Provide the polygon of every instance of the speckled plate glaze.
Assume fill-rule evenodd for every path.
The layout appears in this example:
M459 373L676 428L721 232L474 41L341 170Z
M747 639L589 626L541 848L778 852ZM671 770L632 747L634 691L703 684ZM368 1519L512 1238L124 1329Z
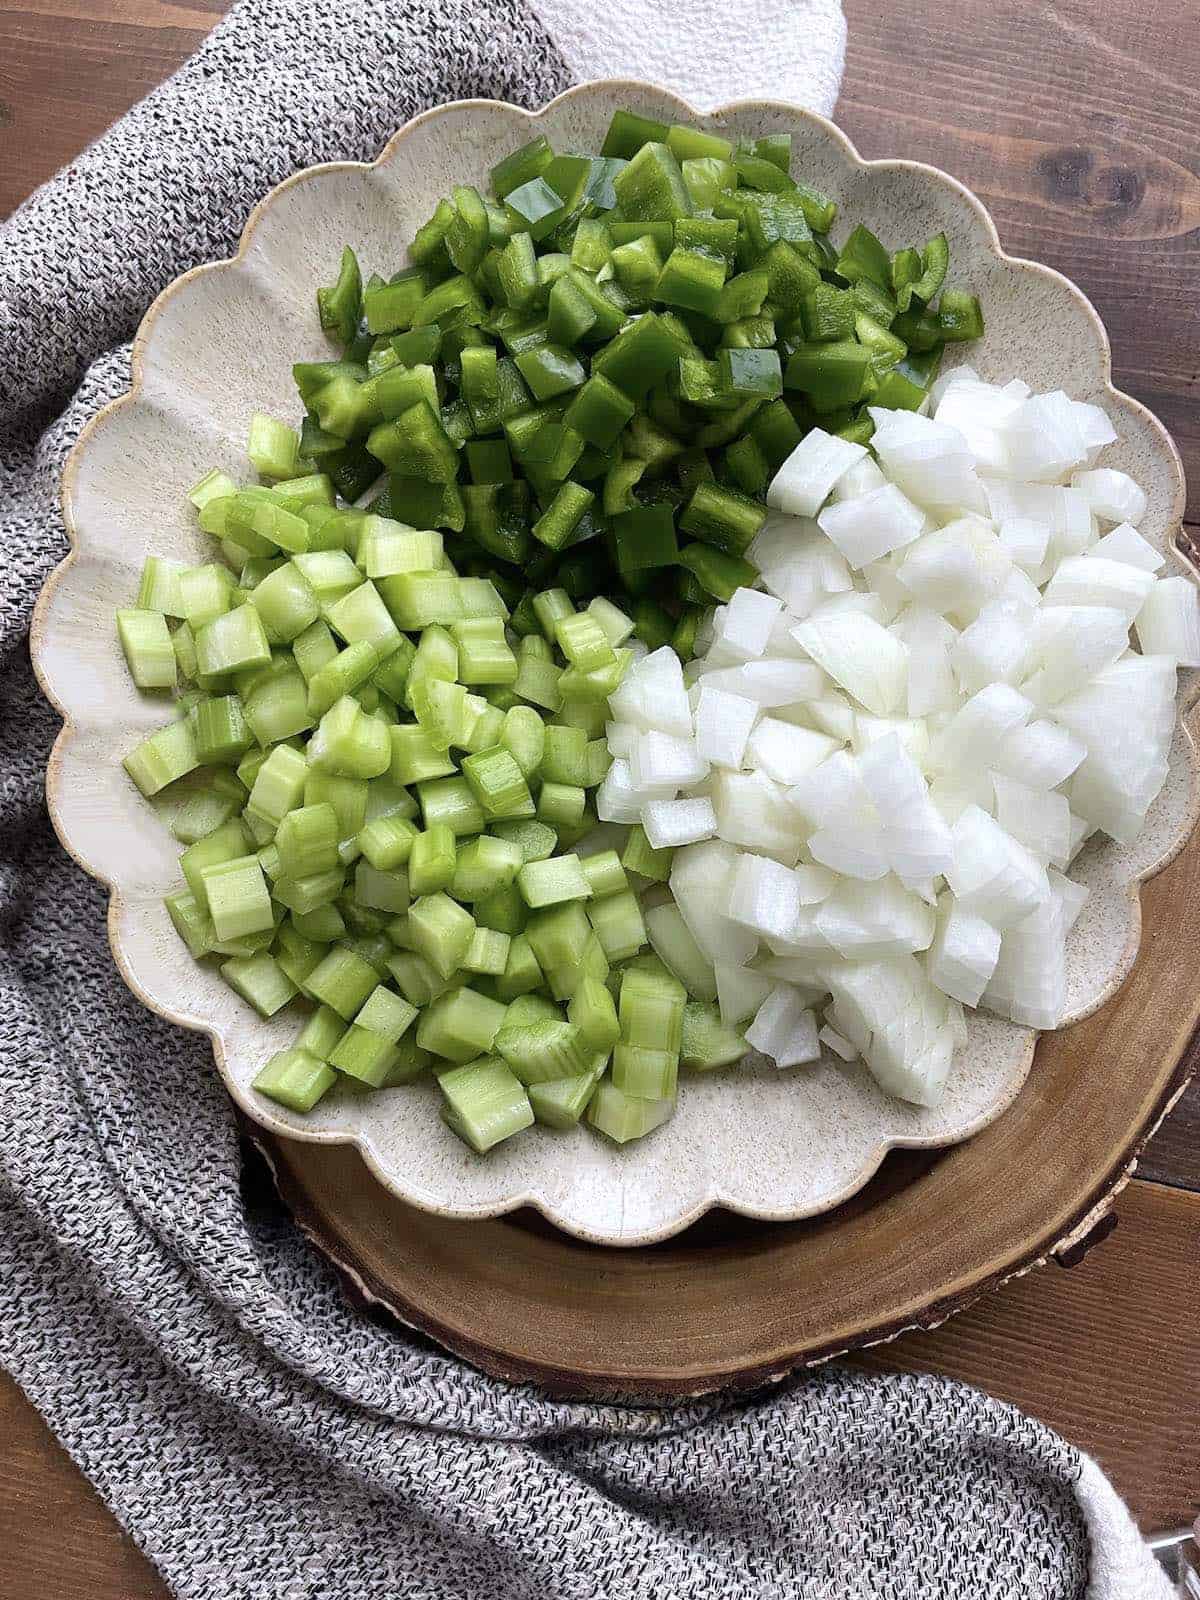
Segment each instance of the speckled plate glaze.
M828 1060L801 1072L779 1073L763 1062L687 1082L674 1120L645 1141L621 1150L581 1129L567 1136L536 1129L479 1160L441 1125L431 1085L326 1103L303 1119L258 1098L249 1086L265 1057L295 1036L294 1017L263 1024L208 968L194 965L172 929L160 899L178 880L178 847L120 770L119 757L164 720L163 702L133 689L114 636L113 611L131 599L147 552L201 561L211 554L185 503L185 490L214 464L244 478L246 423L257 408L293 415L292 361L328 354L312 308L347 241L368 266L387 266L453 181L483 182L496 157L543 131L558 149L596 149L617 105L739 136L791 132L797 168L888 241L910 243L943 228L951 241L953 279L978 290L989 330L969 359L989 379L1021 375L1037 389L1059 388L1108 408L1121 438L1104 459L1133 473L1150 497L1143 532L1172 556L1185 496L1180 461L1166 432L1142 406L1111 388L1108 338L1081 291L1052 269L1005 256L984 206L950 176L911 161L864 162L829 121L781 102L744 101L704 117L666 92L633 82L592 83L562 95L537 115L491 101L458 102L423 114L395 136L374 165L334 164L299 173L272 192L251 214L236 258L189 272L156 300L134 342L133 391L100 414L82 436L66 469L62 504L73 551L48 582L34 619L33 656L43 687L66 721L47 772L49 807L62 842L84 868L110 886L110 942L124 979L145 1004L178 1024L210 1033L219 1067L238 1106L271 1131L297 1139L355 1143L376 1176L403 1201L452 1217L488 1217L528 1204L580 1239L635 1246L672 1236L714 1205L760 1219L796 1219L829 1210L864 1185L891 1146L932 1147L964 1140L1005 1111L1035 1064L1033 1033L978 1014L937 1110L919 1110L883 1096L862 1068ZM1172 752L1170 777L1135 848L1090 847L1075 870L1093 892L1073 935L1069 963L1069 1020L1084 1017L1114 993L1135 961L1140 923L1138 885L1178 852L1198 814L1194 748L1181 729Z

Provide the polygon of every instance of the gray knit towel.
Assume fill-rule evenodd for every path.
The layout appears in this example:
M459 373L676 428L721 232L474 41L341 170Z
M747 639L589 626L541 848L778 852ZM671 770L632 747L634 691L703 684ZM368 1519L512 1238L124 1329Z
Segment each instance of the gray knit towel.
M66 545L55 498L62 459L88 417L129 384L127 342L150 299L185 267L229 253L251 204L295 168L334 158L368 159L406 118L439 101L478 94L538 105L570 82L569 58L587 69L636 45L637 16L661 16L673 0L587 8L607 21L553 43L554 18L578 19L582 0L542 0L536 18L516 0L433 0L406 7L375 0L244 0L183 70L0 227L0 952L0 1357L176 1594L194 1600L622 1600L782 1600L878 1596L975 1600L1101 1600L1168 1593L1100 1470L1044 1427L970 1389L941 1380L821 1370L748 1400L657 1409L566 1403L486 1378L436 1349L352 1310L330 1272L277 1210L243 1204L235 1125L205 1040L145 1013L120 983L105 942L103 894L57 848L46 817L41 784L56 722L31 681L26 639L32 601ZM778 29L827 39L810 103L831 104L841 45L836 0L753 0ZM679 4L690 25L737 34L747 8Z

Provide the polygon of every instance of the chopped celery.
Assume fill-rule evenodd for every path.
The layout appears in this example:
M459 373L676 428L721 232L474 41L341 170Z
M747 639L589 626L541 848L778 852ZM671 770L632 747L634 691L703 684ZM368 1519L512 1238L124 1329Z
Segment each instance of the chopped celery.
M588 1107L587 1117L589 1124L617 1143L623 1144L646 1135L667 1121L674 1112L674 1099L643 1099L630 1096L610 1081L602 1081L596 1089Z
M679 1064L691 1070L706 1071L735 1063L747 1053L748 1046L744 1038L722 1020L715 1007L702 1001L689 999L685 1004L682 1024Z
M319 1057L298 1046L276 1052L253 1080L253 1086L258 1092L295 1112L304 1113L309 1112L336 1081L336 1073Z
M517 886L530 909L537 909L562 903L590 898L592 891L581 869L578 856L567 854L543 860L526 862L517 873Z
M451 1061L465 1063L490 1050L504 1020L505 1006L467 987L453 989L439 996L422 1012L417 1033L417 1041L422 1048Z
M444 1098L443 1117L450 1129L480 1155L533 1123L534 1115L525 1088L503 1061L495 1057L483 1056L453 1070L440 1073L438 1082Z
M931 384L945 347L982 333L980 305L970 290L947 289L947 238L894 252L861 225L831 244L836 203L792 173L787 135L741 140L619 111L598 155L556 154L541 136L494 165L490 192L455 184L411 241L411 266L364 278L352 249L317 296L317 317L341 356L296 364L297 409L250 416L243 479L214 468L188 491L189 515L213 544L189 564L151 555L115 626L134 686L173 698L175 718L124 756L127 773L179 840L184 883L163 906L193 957L219 957L224 978L265 1017L300 995L316 1007L294 1047L271 1057L258 1090L302 1112L337 1082L341 1096L410 1082L440 1056L446 1122L480 1152L536 1118L550 1128L587 1122L618 1142L643 1135L671 1114L677 1064L701 1071L737 1060L745 1044L714 1012L715 970L671 903L642 914L637 892L671 877L672 851L652 849L641 827L572 849L597 823L593 794L610 776L609 705L636 655L667 645L686 661L709 630L706 611L756 582L767 486L819 416L841 441L870 437L869 406L911 408Z

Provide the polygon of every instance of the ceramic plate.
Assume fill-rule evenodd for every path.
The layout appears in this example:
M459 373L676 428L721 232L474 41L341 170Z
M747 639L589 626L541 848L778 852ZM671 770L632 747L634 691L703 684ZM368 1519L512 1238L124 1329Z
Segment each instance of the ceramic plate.
M328 356L314 313L314 289L332 275L344 242L353 244L367 268L387 268L452 182L484 183L491 163L540 131L559 149L597 149L613 109L622 105L734 135L792 134L795 168L891 244L920 241L942 228L951 242L951 280L975 288L985 308L988 332L969 359L989 380L1021 375L1038 390L1057 388L1107 407L1121 438L1103 460L1133 473L1150 498L1142 533L1171 550L1183 509L1183 474L1170 438L1145 408L1111 388L1108 341L1094 309L1075 287L1051 269L1005 256L983 205L947 174L909 161L864 162L826 119L777 102L741 102L706 117L649 85L594 83L562 95L536 116L495 101L460 102L425 113L396 135L375 165L331 164L297 174L270 194L251 215L236 259L191 271L162 294L143 321L134 349L133 392L101 413L79 441L65 472L64 511L73 551L47 584L35 621L33 651L43 686L66 720L48 771L48 801L60 837L79 863L111 887L110 939L125 981L148 1006L182 1025L207 1031L232 1097L271 1131L310 1140L355 1143L378 1178L406 1202L453 1217L489 1217L528 1203L581 1239L636 1245L671 1236L715 1204L755 1218L794 1219L828 1210L863 1186L889 1148L939 1146L967 1139L1008 1107L1035 1062L1033 1033L982 1014L973 1016L941 1106L922 1110L883 1096L862 1067L831 1060L785 1074L762 1062L687 1081L674 1119L648 1139L622 1150L580 1128L567 1135L536 1129L479 1160L440 1123L431 1084L324 1103L302 1118L256 1096L249 1085L266 1057L296 1035L294 1016L262 1023L209 968L194 964L171 928L161 897L178 883L178 846L120 769L120 757L164 719L162 702L133 689L115 638L113 610L131 602L146 553L198 561L212 558L184 492L213 465L244 478L246 425L255 409L295 415L292 362ZM1192 745L1178 732L1169 777L1136 847L1089 847L1072 872L1093 891L1069 945L1069 1017L1077 1020L1110 997L1132 966L1139 938L1138 885L1182 846L1197 813Z

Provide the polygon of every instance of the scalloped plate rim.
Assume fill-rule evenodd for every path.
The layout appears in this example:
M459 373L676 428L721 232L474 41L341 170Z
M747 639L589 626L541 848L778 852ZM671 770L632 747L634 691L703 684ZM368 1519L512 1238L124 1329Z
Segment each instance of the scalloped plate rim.
M841 1188L802 1207L773 1208L728 1198L710 1178L697 1202L653 1226L617 1237L564 1215L550 1200L528 1188L477 1204L449 1203L406 1188L385 1168L368 1128L351 1131L307 1129L285 1122L241 1092L228 1069L222 1035L210 1024L170 1009L149 996L126 957L117 931L125 901L121 888L83 858L68 833L56 803L59 767L75 731L70 708L54 691L41 663L47 648L51 602L81 553L71 503L83 454L94 431L113 414L142 397L143 355L165 304L200 275L225 270L244 261L261 220L280 195L300 183L338 172L367 172L387 165L404 138L427 122L453 112L487 108L515 114L532 124L572 99L600 94L634 97L647 92L672 99L689 117L723 116L739 111L776 111L815 125L838 146L852 168L919 172L959 194L982 225L991 253L1003 262L1058 282L1083 308L1096 336L1105 388L1120 407L1139 413L1151 425L1173 469L1174 492L1168 518L1168 555L1189 575L1200 578L1200 569L1176 543L1187 496L1183 468L1174 439L1148 407L1112 384L1111 344L1099 313L1080 287L1054 267L1003 251L994 219L982 201L959 180L931 164L903 158L863 158L845 132L820 114L776 98L744 97L703 113L676 94L636 79L604 79L573 86L536 112L502 101L480 97L444 103L419 114L391 135L374 162L325 162L301 170L276 185L250 211L233 255L190 268L162 290L144 314L131 345L131 388L100 409L83 428L64 465L59 497L70 550L49 574L33 610L29 651L40 690L64 720L47 762L46 791L48 811L60 842L77 865L108 888L107 938L123 982L144 1006L173 1024L209 1036L219 1072L235 1105L275 1136L308 1143L353 1145L376 1180L403 1202L430 1213L468 1220L500 1217L528 1205L564 1232L587 1242L633 1249L678 1235L716 1205L758 1221L799 1221L835 1209L867 1184L891 1149L940 1149L968 1140L1005 1112L1026 1083L1040 1035L1032 1030L1003 1094L969 1122L942 1135L892 1134L880 1139ZM1122 986L1135 963L1141 942L1141 885L1161 872L1185 846L1200 817L1200 752L1186 717L1200 698L1200 674L1195 674L1179 702L1178 717L1188 747L1190 782L1186 818L1165 850L1125 884L1129 912L1127 941L1106 982L1089 1000L1064 1018L1064 1027L1102 1008Z

